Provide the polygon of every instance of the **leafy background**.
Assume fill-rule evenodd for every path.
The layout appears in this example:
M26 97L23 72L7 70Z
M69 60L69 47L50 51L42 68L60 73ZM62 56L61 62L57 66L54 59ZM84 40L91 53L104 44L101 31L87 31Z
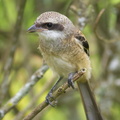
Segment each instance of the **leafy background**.
M56 11L66 15L70 18L77 27L79 27L85 35L89 43L90 47L91 58L93 70L93 77L91 81L96 97L105 120L119 120L120 116L120 65L120 0L72 0L32 0L26 1L25 6L19 8L23 1L21 0L0 0L0 107L2 108L6 102L16 94L29 79L32 74L38 69L39 69L43 62L41 54L37 48L39 44L39 40L37 34L28 34L26 31L34 22L38 16L42 13L46 11ZM33 120L51 120L55 119L60 120L86 120L85 116L79 93L75 90L70 89L67 93L61 96L58 101L58 105L54 108L50 107L46 108L42 113L37 115ZM5 116L2 120L20 120L30 112L32 111L35 106L36 106L44 100L46 95L50 89L53 83L57 78L57 77L53 75L51 70L48 70L44 76L18 104L9 112ZM21 9L24 13L20 23L16 24L19 19L18 12ZM31 101L35 101L28 110L26 108L31 102ZM6 69L10 62L11 59L10 69ZM45 90L40 95L40 93L44 88ZM102 13L101 12L102 10L106 10ZM11 53L12 49L13 51L12 55Z

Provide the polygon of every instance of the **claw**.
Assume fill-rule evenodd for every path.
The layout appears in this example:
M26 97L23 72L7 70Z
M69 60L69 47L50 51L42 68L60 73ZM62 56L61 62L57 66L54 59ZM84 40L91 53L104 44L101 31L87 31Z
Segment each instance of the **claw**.
M73 81L73 77L75 73L70 73L68 77L68 82L69 86L73 88L74 89L75 89Z
M46 96L46 103L51 105L53 107L57 104L57 101L55 99L52 94L55 89L58 83L60 82L61 79L64 78L61 76L51 89L47 96ZM54 101L52 102L52 101ZM53 103L53 102L55 102Z
M72 79L68 79L68 82L69 86L73 88L74 89L75 89L74 84Z
M57 102L52 95L51 91L49 94L48 92L48 95L46 97L46 103L52 106L52 107L56 107L55 106ZM54 103L50 100L54 100L55 104L52 104Z
M51 102L49 98L46 98L46 103L52 106L53 108L54 106L52 102Z

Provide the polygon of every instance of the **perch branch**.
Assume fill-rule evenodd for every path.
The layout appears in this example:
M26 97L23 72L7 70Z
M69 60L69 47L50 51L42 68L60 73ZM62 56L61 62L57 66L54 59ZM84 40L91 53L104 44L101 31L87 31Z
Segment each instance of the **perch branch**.
M36 107L30 114L23 119L24 120L31 120L40 112L48 106L49 105L45 102L47 101L44 101ZM66 93L65 92L69 87L68 82L65 83L56 90L53 94L53 98L55 98L55 99L61 95L62 93ZM73 82L77 81L82 75L86 72L85 69L80 70L79 72L74 75ZM54 101L52 98L51 101Z

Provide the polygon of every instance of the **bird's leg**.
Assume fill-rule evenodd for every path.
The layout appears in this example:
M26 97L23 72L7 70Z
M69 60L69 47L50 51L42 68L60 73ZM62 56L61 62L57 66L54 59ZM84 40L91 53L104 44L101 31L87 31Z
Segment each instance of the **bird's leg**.
M59 82L60 82L63 77L60 77L57 81L53 86L50 91L47 95L46 98L46 102L52 106L54 106L51 101L51 99L55 100L52 95L52 94L56 87Z
M69 86L73 88L74 90L75 86L74 88L73 78L76 73L77 72L73 72L69 74L68 77L68 82Z

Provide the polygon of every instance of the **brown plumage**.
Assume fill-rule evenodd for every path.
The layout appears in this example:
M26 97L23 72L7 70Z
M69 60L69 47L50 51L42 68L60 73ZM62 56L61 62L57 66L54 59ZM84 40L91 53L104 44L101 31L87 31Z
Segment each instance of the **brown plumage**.
M51 69L55 72L60 76L60 78L48 94L46 98L47 102L52 105L52 104L49 99L50 98L52 93L55 88L56 84L64 77L68 77L68 82L70 86L74 88L74 85L72 81L73 74L82 69L86 69L86 72L80 79L77 83L82 97L87 117L88 120L102 120L102 118L94 98L93 95L89 86L89 80L91 77L91 64L89 56L89 45L84 36L73 24L67 17L59 13L55 12L45 12L39 16L35 22L36 23L27 30L30 32L37 32L40 38L40 43L39 47L44 59Z

